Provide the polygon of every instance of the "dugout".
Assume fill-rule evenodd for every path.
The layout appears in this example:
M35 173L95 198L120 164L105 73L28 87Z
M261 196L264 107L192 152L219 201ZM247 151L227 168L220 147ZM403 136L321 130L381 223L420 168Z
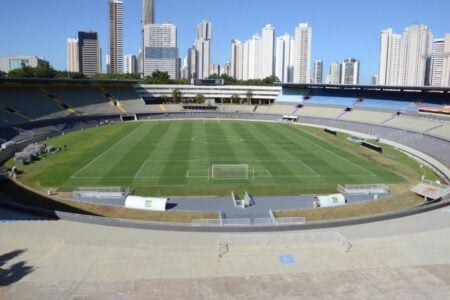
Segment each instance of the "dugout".
M333 194L331 195L317 196L316 198L321 207L331 207L345 205L347 202L344 195L340 194Z
M137 209L145 210L158 211L166 211L166 207L167 201L170 199L166 198L153 198L149 197L133 196L128 196L125 201L125 206L126 208Z

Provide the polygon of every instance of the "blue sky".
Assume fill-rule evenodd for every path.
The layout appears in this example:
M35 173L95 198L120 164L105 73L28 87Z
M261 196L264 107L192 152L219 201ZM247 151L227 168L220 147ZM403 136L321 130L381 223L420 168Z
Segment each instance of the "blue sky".
M421 23L429 25L435 37L442 37L446 32L450 32L450 0L444 0L324 0L320 1L282 0L273 1L261 0L156 0L156 22L172 21L178 28L178 40L181 56L185 56L187 48L194 42L196 24L205 18L213 22L213 37L212 62L222 64L228 61L230 40L236 38L244 41L260 31L265 24L271 24L275 27L277 36L282 35L286 32L293 35L295 27L300 23L305 22L309 23L313 30L312 59L321 59L325 61L325 73L330 62L340 61L351 56L361 60L361 79L363 83L369 82L372 75L377 73L378 66L379 32L384 28L393 27L395 31L401 33L406 26L415 23ZM56 69L66 69L66 38L76 37L78 30L91 29L99 32L103 55L107 54L108 45L107 0L0 0L0 56L6 55L23 54L45 56ZM140 0L124 0L124 54L137 53L140 46Z

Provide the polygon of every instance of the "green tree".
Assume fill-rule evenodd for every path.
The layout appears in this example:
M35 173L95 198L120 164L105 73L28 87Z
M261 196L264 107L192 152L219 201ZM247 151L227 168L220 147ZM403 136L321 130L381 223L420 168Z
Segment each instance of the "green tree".
M263 83L266 84L272 84L276 82L279 82L279 78L277 76L273 75L268 77L267 77L262 80Z
M5 78L7 75L7 73L0 70L0 78Z
M174 103L180 103L182 99L182 93L180 89L176 88L172 90L172 99Z
M233 94L230 99L231 100L231 104L235 103L239 103L240 101L240 99L238 95L237 94Z
M197 94L195 98L195 102L198 104L202 104L205 103L205 96L203 94L199 93L200 94Z

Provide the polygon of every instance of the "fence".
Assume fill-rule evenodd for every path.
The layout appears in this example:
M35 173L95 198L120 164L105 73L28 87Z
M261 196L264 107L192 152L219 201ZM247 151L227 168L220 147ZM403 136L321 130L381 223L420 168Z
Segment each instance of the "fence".
M332 243L336 244L346 252L349 252L352 246L350 242L338 232L319 232L317 233L284 234L257 234L235 235L221 235L217 237L217 253L218 257L221 257L227 253L230 245L256 245L254 246L263 245L298 245L322 243Z
M198 226L221 227L247 227L270 226L284 226L304 224L306 223L306 219L303 217L296 217L278 218L272 217L274 218L249 218L229 219L225 218L215 219L198 219L192 220L192 226L198 227Z
M73 195L74 199L80 200L85 199L102 198L119 199L126 198L130 192L130 188L114 187L79 187L73 190Z
M340 193L347 194L359 195L366 194L384 194L389 193L389 188L387 185L381 184L374 184L370 185L338 185L338 190Z

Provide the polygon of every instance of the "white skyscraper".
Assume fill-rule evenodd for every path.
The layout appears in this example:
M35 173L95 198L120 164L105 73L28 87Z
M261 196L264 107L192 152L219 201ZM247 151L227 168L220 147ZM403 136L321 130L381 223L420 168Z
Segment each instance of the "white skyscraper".
M294 53L293 49L294 45L294 39L290 35L286 33L285 35L277 38L276 45L276 68L275 74L281 82L292 82L293 78L293 57Z
M431 85L434 86L441 86L442 82L443 74L444 52L445 44L445 40L443 39L435 39L433 43L432 51L431 64Z
M313 77L313 83L320 84L323 82L323 61L321 60L317 60L314 62Z
M401 50L401 35L393 33L392 27L382 31L380 41L380 60L379 65L378 84L383 85L400 85L400 56Z
M445 35L444 42L445 43L444 50L444 55L443 66L442 77L441 86L450 86L450 33Z
M261 72L260 77L264 78L269 77L274 75L275 61L275 30L269 23L262 29L261 46Z
M248 79L262 79L261 64L261 37L257 34L255 34L249 42L248 47Z
M341 82L339 83L344 84L355 85L359 84L359 80L360 64L359 60L352 58L348 59L346 59L342 64L340 71Z
M108 13L109 11L109 45L110 67L110 73L119 74L123 72L123 0L109 0Z
M137 59L135 55L129 54L124 57L124 69L123 73L128 74L136 74L137 72Z
M197 38L195 44L195 46L198 52L198 78L203 79L207 78L210 74L210 67L211 63L210 59L211 53L212 28L212 23L208 21L203 21L197 25Z
M230 76L236 79L242 79L243 59L243 44L238 40L232 40L231 43L231 51L230 72Z
M176 26L170 23L166 23L162 24L148 24L144 26L144 76L151 76L153 72L157 70L167 72L172 79L177 79L178 71L178 59L177 36L177 31Z
M295 43L294 68L294 82L299 83L310 83L311 65L311 54L312 34L312 30L307 23L302 23L295 29Z
M329 71L326 82L328 84L340 84L341 80L341 64L336 62L334 62L330 64Z
M79 72L79 54L78 43L78 39L70 38L68 39L67 40L67 71L70 72Z
M406 28L403 35L401 44L400 67L400 85L424 86L425 82L427 62L431 54L432 41L433 39L432 34L427 25L418 25L416 24Z

